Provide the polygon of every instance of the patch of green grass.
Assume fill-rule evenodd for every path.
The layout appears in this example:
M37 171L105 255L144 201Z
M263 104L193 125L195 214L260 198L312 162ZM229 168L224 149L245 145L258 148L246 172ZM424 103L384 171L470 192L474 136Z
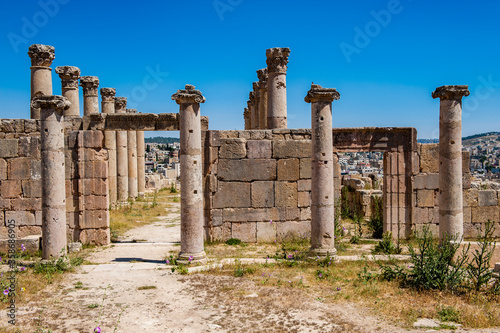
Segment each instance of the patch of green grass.
M146 290L157 289L157 287L152 285L148 285L150 286L141 286L136 289L140 290Z

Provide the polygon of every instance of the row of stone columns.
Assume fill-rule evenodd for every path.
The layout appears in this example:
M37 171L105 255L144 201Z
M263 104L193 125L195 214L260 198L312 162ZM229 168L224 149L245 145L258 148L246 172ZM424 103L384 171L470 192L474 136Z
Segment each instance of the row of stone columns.
M144 131L118 131L122 133L111 131L105 131L105 147L108 151L108 171L110 203L114 205L143 195L145 191L145 180ZM62 112L65 118L80 117L78 82L82 88L84 101L83 105L84 111L84 116L99 113L98 93L99 79L95 76L80 76L81 72L79 68L74 66L60 66L55 69L61 80L62 88L62 96L68 100L70 106ZM50 66L55 57L54 47L46 45L36 44L30 46L28 53L31 59L31 98L52 95L52 79ZM101 88L102 107L102 113L115 113L115 103L117 113L126 113L126 98L118 97L115 102L116 89L112 88ZM40 119L40 109L31 104L31 119ZM117 140L120 144L117 150ZM118 177L121 181L118 186Z

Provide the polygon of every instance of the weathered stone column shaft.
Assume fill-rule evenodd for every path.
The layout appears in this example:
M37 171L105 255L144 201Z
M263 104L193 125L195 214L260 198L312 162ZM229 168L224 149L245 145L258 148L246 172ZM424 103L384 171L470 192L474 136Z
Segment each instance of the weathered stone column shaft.
M91 114L95 114L99 113L98 92L99 81L98 77L94 76L82 76L80 79L80 84L83 90L84 104L84 115L86 116Z
M31 59L31 99L40 96L47 96L52 95L52 78L51 73L52 69L50 67L55 57L55 50L53 46L38 44L34 44L29 47L28 54ZM30 106L30 119L40 119L40 110Z
M127 144L128 138L127 131L116 131L116 143L117 165L117 200L120 202L126 202L129 196L128 193L128 157ZM115 113L126 113L126 107L127 99L124 97L115 97Z
M463 96L469 96L468 86L443 86L436 89L432 94L432 98L440 98L439 144L439 235L442 240L446 235L460 239L463 237L463 205L462 182L462 110L461 101Z
M321 257L332 256L336 255L335 242L334 207L334 175L333 152L332 125L332 101L340 98L339 93L334 89L325 89L318 85L313 84L305 99L306 102L311 103L312 145L312 156L311 165L312 169L311 178L311 255Z
M286 75L288 59L290 52L290 48L271 48L266 51L268 70L268 80L267 84L268 90L268 105L267 109L268 115L267 121L268 129L287 128L287 107L286 84Z
M145 146L144 131L137 131L137 175L138 193L139 197L144 197L145 193Z
M267 85L268 77L267 68L256 71L259 79L259 121L260 121L259 125L260 129L267 129L267 120L268 114L267 116L268 98Z
M66 205L65 170L63 111L70 107L70 103L65 97L59 96L38 96L32 102L32 107L41 109L41 169L42 191L42 255L43 259L57 258L65 254L67 245L66 222Z
M108 152L108 175L109 199L111 205L116 205L117 201L117 166L116 143L116 131L104 131L104 141L105 147ZM101 88L101 98L102 100L101 105L102 113L110 114L115 112L115 98L116 90L113 88Z
M202 167L201 142L201 122L200 107L199 103L204 103L205 99L200 92L191 85L186 85L184 90L179 90L172 97L180 106L179 114L180 120L180 156L181 170L180 174L181 180L181 250L179 254L179 262L206 262L203 240L204 223L203 206Z
M138 197L138 190L137 171L138 167L137 154L137 135L136 131L127 131L127 141L128 163L128 184L129 198L134 199ZM137 113L137 109L126 109L127 113Z
M80 117L79 100L79 96L78 81L80 77L80 68L73 66L59 66L54 70L59 76L61 80L62 88L62 96L67 98L71 104L70 108L64 111L64 117Z

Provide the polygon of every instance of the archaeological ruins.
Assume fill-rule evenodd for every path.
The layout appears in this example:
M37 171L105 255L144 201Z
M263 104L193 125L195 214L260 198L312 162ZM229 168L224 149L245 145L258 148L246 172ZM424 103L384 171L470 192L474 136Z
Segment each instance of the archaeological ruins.
M179 114L145 114L127 108L127 99L119 96L114 88L100 87L97 76L83 76L78 66L57 66L54 71L61 78L62 96L52 96L52 64L55 59L55 47L35 44L30 46L28 54L31 59L31 88L30 119L0 119L0 238L6 240L8 221L15 221L16 237L36 250L40 244L44 259L60 256L71 242L102 245L110 244L109 209L145 195L144 131L180 131L181 189L181 245L179 261L207 262L203 240L224 240L238 238L245 242L264 242L306 235L311 238L311 256L335 256L334 221L336 199L341 195L341 177L337 153L350 152L384 152L382 197L384 230L405 237L428 224L437 237L449 234L473 238L488 220L500 222L500 191L472 188L468 153L462 151L461 100L469 94L467 86L441 86L431 96L440 100L440 144L418 144L415 128L335 128L335 103L342 103L339 91L312 83L309 92L304 91L305 103L311 103L311 129L287 129L287 111L286 78L290 48L274 48L266 50L267 67L259 70L244 114L245 130L211 130L201 108L206 99L198 89L188 84L173 94L171 99L179 105ZM362 207L370 207L374 192L358 187L353 195ZM79 108L79 88L83 89L84 105ZM500 237L500 227L496 227L496 237Z

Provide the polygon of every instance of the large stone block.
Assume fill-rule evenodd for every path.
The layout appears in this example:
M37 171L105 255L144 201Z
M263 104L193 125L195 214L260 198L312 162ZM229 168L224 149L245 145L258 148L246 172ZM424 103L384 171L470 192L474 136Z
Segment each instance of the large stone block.
M439 174L437 173L428 173L426 177L425 188L431 190L439 189Z
M231 223L224 223L223 225L214 227L211 229L211 233L210 236L212 241L225 241L231 238Z
M16 198L20 196L22 192L21 184L21 180L4 180L0 181L0 189L1 197L4 198Z
M306 222L296 221L286 221L277 223L277 237L279 241L283 241L301 239L310 237L311 232L311 228L310 223Z
M267 180L276 180L276 160L260 159L246 159L242 160L220 159L218 165L218 172L219 180L234 181L244 181Z
M30 170L31 174L30 176L32 180L37 180L41 179L41 160L37 160L33 159L31 161Z
M234 182L226 182L218 181L218 191L214 194L213 199L213 208L228 208L249 207L251 206L250 187L250 183Z
M7 163L5 159L1 159L0 157L0 180L4 180L7 179Z
M281 182L275 182L275 203L276 207L297 207L297 182L285 182L279 181Z
M11 208L11 199L5 199L1 197L0 198L0 210L10 210Z
M222 210L222 218L223 222L245 222L250 221L254 222L259 221L267 221L272 219L272 211L274 210L270 210L263 208L227 208Z
M470 207L463 207L463 219L464 223L471 223L472 221L472 208Z
M37 180L22 180L22 187L23 197L28 198L41 198L41 180L39 179Z
M30 211L41 210L42 207L41 202L41 198L14 198L16 199L11 199L11 209L14 210L19 211L23 210Z
M311 158L301 158L300 161L300 178L303 179L311 179Z
M297 183L298 191L311 191L311 180L309 179L301 179L300 181L299 179Z
M77 240L81 242L81 243L85 245L89 244L102 245L108 245L110 242L110 234L109 229L85 229L83 230L79 230L77 236Z
M252 183L251 188L251 195L252 207L258 208L265 207L274 207L274 182L270 181L257 181Z
M17 157L18 155L18 144L19 140L17 139L0 139L0 157L4 158L13 157Z
M311 157L312 152L311 141L309 140L274 140L273 143L273 158L306 158Z
M413 210L413 219L412 223L415 224L424 224L429 222L429 210L428 208L414 207Z
M498 204L497 191L495 190L480 190L478 193L478 205L481 206L497 206Z
M253 159L267 159L271 158L272 154L271 141L269 140L251 140L247 141L247 150L248 158Z
M493 222L498 222L500 219L499 207L497 206L480 206L478 207L472 207L472 222L475 223L484 223L489 221L487 220L495 221Z
M298 192L298 207L310 207L311 205L311 193L309 192Z
M19 156L23 157L27 157L40 159L41 157L41 141L39 137L23 137L19 139L19 153L18 151Z
M287 181L295 181L299 179L299 159L295 158L292 158L288 159L282 159L278 160L277 165L278 180Z
M221 139L220 142L221 143L219 151L219 158L224 159L236 159L245 158L247 153L246 150L246 139L235 138L237 139Z
M12 223L12 221L15 221L15 225L18 226L35 226L36 224L35 214L34 212L26 211L6 211L5 214L5 224Z
M257 241L257 227L255 222L248 222L244 223L232 223L232 238L236 238L241 240L243 242L253 243Z
M257 242L265 242L269 243L277 241L276 240L276 222L257 222L256 226L257 230Z
M414 177L413 189L416 190L426 189L426 182L427 174L419 174L415 176Z
M109 212L106 210L94 210L90 211L84 211L83 216L80 227L83 229L90 229L105 228L109 227Z
M473 207L477 207L479 203L479 191L476 189L469 189L463 191L463 204L464 206Z
M17 158L9 159L8 164L9 164L8 171L8 178L13 179L26 180L31 178L31 169L30 171L31 163L31 159L26 157L21 157Z
M438 144L420 144L420 172L425 173L439 173L439 151Z
M311 220L311 207L307 207L303 208L300 208L300 212L299 219L303 221L307 220Z

